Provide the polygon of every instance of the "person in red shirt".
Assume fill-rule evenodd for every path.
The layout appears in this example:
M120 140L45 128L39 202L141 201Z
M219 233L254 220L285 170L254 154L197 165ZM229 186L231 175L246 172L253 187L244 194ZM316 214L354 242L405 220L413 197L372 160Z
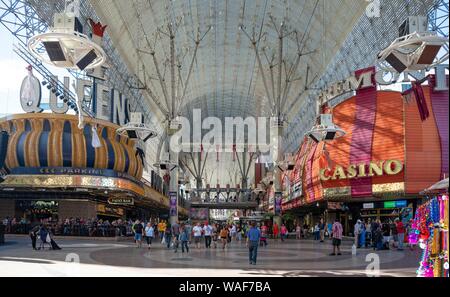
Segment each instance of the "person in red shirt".
M288 231L285 225L283 224L281 227L281 239L283 242L285 238L286 240L288 233Z
M329 254L332 256L335 256L336 254L336 248L337 250L337 255L341 255L340 247L341 245L343 234L343 228L341 223L340 222L339 218L336 218L335 222L332 227L333 247L333 253Z
M405 233L405 229L404 225L400 219L399 221L398 217L395 221L397 231L398 235L398 239L399 243L398 246L398 250L403 250L404 238Z
M279 232L279 228L277 224L278 223L274 223L273 228L273 235L274 239L277 239L278 237Z
M260 231L261 229L261 233L260 244L262 246L267 246L267 240L268 228L264 223L263 221Z

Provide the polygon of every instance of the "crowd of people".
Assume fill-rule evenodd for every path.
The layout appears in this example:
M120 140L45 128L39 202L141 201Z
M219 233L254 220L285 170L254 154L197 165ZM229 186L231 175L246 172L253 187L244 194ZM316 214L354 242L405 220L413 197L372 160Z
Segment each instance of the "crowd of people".
M205 249L215 249L220 248L224 250L233 242L242 243L244 238L249 249L249 263L255 265L257 260L257 252L259 244L267 246L267 228L264 224L258 227L254 222L247 225L233 224L219 224L215 223L211 224L207 221L203 223L198 222L193 227L189 221L182 223L178 222L171 224L162 221L157 224L141 222L140 220L136 220L131 228L133 232L136 245L137 248L141 248L144 241L147 243L147 247L150 251L151 246L155 239L160 240L160 243L169 249L173 249L176 254L180 248L182 253L189 253L193 242L195 249L202 249L203 243Z
M207 249L220 247L224 250L232 241L241 242L246 233L246 227L238 224L210 224L209 222L201 223L196 223L193 227L189 221L182 223L177 222L172 225L164 221L159 222L158 224L149 222L146 223L136 219L131 228L134 235L137 247L141 247L145 237L149 249L154 239L159 239L162 244L166 245L168 249L173 248L176 253L181 243L182 252L189 252L189 244L193 242L196 249L201 249L203 244Z
M355 246L358 248L366 247L371 247L375 250L394 249L403 250L405 245L408 244L408 235L411 231L411 224L404 224L400 218L396 218L393 220L389 220L382 223L379 219L375 220L368 219L367 221L362 220L358 220L354 227ZM415 247L410 244L410 248L412 249Z
M88 219L80 218L68 218L60 220L46 219L40 220L39 223L32 224L29 220L6 217L1 221L5 227L5 234L28 234L36 225L43 224L55 235L62 236L73 236L96 237L107 237L128 236L132 236L133 233L131 228L133 224L133 220L125 220L119 219L115 220L111 220L95 218Z
M0 222L4 224L6 233L27 234L31 237L33 249L37 249L36 244L37 239L49 244L53 249L60 249L53 239L53 235L66 236L113 237L124 236L122 237L133 236L137 247L141 248L144 242L149 250L155 240L177 253L180 248L182 253L189 253L191 248L200 249L225 249L234 242L241 244L245 241L249 248L250 264L256 263L257 246L264 247L268 245L267 238L284 241L294 232L297 240L307 238L312 234L315 241L324 242L326 237L332 239L333 251L330 255L341 255L340 247L343 239L343 227L339 219L330 224L321 219L312 226L298 223L289 231L285 223L280 226L275 223L270 226L264 223L236 224L198 222L193 225L189 221L170 224L163 220L134 220L136 221L119 219L111 221L94 218L90 219L72 218L56 221L50 219L41 221L38 225L33 225L27 220L7 217ZM357 220L353 230L355 248L371 248L375 250L394 249L402 250L407 242L408 234L411 229L409 224L404 225L401 219L397 218L383 223L379 220Z

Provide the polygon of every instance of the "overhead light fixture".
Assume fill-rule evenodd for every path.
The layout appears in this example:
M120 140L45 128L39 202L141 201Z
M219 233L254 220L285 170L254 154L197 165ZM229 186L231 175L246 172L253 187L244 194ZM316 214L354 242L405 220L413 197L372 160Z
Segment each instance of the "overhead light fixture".
M385 49L378 54L378 59L379 67L386 71L392 71L392 69L399 73L406 71L416 71L425 70L434 65L439 63L444 59L448 59L448 56L437 59L440 50L448 41L448 37L444 37L438 36L436 32L428 31L426 17L416 16L407 18L408 19L399 27L400 37L396 39ZM390 65L385 67L384 63Z
M139 139L146 143L149 139L157 137L158 133L153 129L144 123L142 123L142 113L131 113L131 119L129 123L123 126L116 130L116 134L127 137L130 139L138 140Z
M306 133L306 136L313 140L314 142L319 143L323 141L332 141L345 136L346 133L336 125L333 123L331 114L322 114L321 117L320 124L313 127L310 131Z
M41 33L31 37L27 44L29 52L36 58L43 62L59 68L71 69L84 71L101 67L106 61L106 54L102 48L101 43L106 26L103 26L99 23L95 23L92 37L83 34L83 26L79 19L79 14L72 12L67 4L64 12L54 14L53 19L53 26L45 33ZM74 1L79 5L79 0Z

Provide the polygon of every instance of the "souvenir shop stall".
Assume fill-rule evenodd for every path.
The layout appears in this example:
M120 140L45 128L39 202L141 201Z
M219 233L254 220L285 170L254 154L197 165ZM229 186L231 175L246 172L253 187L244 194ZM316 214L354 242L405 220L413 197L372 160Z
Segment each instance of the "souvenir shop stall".
M417 276L422 277L449 277L449 235L448 231L449 221L449 205L448 182L448 178L433 186L423 192L426 196L426 202L417 208L414 219L412 223L412 231L409 236L409 242L414 245L418 244L422 250L422 254L417 272Z

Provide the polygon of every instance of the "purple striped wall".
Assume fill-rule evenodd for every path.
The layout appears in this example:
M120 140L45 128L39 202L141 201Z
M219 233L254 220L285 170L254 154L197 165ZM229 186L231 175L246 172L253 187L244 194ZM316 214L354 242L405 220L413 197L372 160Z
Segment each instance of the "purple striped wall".
M356 94L356 115L352 137L350 153L350 164L369 164L372 156L372 145L374 128L376 116L376 87L372 87L358 90ZM370 196L372 193L372 180L370 176L366 178L360 178L350 180L352 198L353 197L359 197ZM355 73L357 78L363 72L367 72L366 68Z
M449 175L449 113L449 95L448 91L434 91L435 81L435 75L430 75L429 79L429 83L431 87L430 93L432 108L434 115L440 138L441 146L441 178L444 178L444 173L447 178ZM447 80L448 82L448 75Z
M315 201L315 194L313 184L313 176L312 172L314 157L318 145L314 142L310 149L309 153L307 157L305 168L305 172L306 176L305 177L307 181L307 186L306 190L310 199L308 202L312 202Z

